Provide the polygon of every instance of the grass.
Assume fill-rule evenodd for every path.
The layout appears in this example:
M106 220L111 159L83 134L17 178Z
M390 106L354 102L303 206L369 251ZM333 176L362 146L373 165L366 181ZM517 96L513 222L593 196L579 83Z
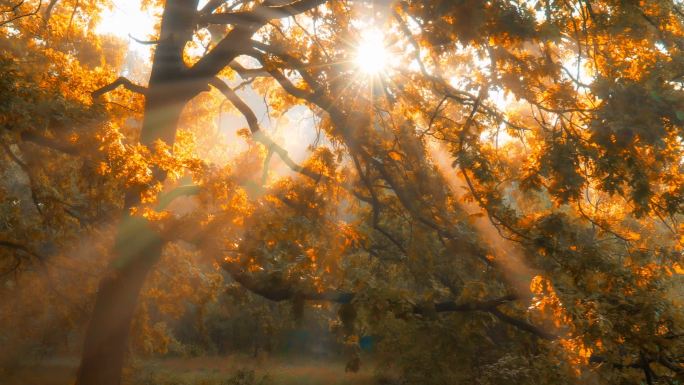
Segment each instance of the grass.
M345 373L345 362L338 360L277 357L259 360L244 356L235 355L226 357L208 357L153 359L135 359L124 372L124 385L302 385L368 385L375 384L373 368L364 367L357 373ZM77 359L62 359L48 360L38 363L17 368L10 373L0 373L0 383L8 385L30 384L51 385L64 385L73 384L78 363Z

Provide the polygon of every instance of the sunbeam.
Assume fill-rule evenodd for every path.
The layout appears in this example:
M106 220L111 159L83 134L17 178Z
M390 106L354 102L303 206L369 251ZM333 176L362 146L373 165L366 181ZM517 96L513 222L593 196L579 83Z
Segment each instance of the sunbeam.
M389 54L387 50L383 33L376 29L370 29L362 32L360 41L357 47L354 63L360 71L368 75L377 75L387 68L389 61Z

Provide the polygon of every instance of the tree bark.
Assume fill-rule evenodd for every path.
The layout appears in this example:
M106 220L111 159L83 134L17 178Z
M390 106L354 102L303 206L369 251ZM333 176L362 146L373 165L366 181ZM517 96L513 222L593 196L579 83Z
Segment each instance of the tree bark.
M218 72L239 55L252 48L251 36L272 17L280 18L305 12L322 4L327 0L300 0L284 6L269 6L267 1L252 11L241 14L236 25L213 49L191 68L187 68L183 61L183 48L191 38L198 19L197 9L199 0L167 0L162 17L161 29L146 95L143 125L140 135L140 142L150 148L158 139L170 145L174 142L179 118L185 105L197 94L208 89L208 85ZM161 255L163 243L143 219L128 216L129 209L139 203L139 190L126 192L124 203L124 218L118 232L114 255L114 262L99 287L94 309L86 334L81 363L77 377L76 385L119 385L130 325L140 291L147 275ZM165 179L164 173L153 169L157 181Z
M144 219L128 216L128 210L139 202L139 190L126 191L124 202L124 217L119 228L113 252L114 259L99 286L92 317L86 332L81 362L76 381L76 385L119 385L121 381L121 372L127 347L128 334L140 291L150 270L161 256L163 241L157 236ZM178 120L184 106L197 92L181 77L186 69L182 57L183 48L192 35L194 17L199 0L167 0L163 15L159 41L155 54L148 89L146 93L145 112L140 138L141 143L150 146L159 139L170 145L174 143ZM165 176L160 172L154 172L157 180L163 180Z
M126 265L120 268L114 267L103 279L100 284L90 324L87 330L82 359L77 378L76 385L120 385L121 371L126 351L128 333L140 290L148 273L161 254L163 244L160 240L150 239L150 242L141 249L130 255L131 259Z

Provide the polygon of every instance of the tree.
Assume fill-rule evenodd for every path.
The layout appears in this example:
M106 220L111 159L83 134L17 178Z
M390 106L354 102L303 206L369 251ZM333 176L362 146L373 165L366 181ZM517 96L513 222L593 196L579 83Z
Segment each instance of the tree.
M118 384L137 295L166 245L181 240L217 260L232 279L252 292L275 301L323 301L339 303L344 332L352 343L361 329L383 334L384 358L402 367L408 382L548 383L590 381L609 383L675 383L682 378L681 306L682 242L682 102L680 54L683 16L676 2L437 1L370 4L363 2L296 0L292 2L210 1L199 10L197 1L168 0L164 7L149 84L144 88L122 78L93 92L96 99L120 85L146 98L139 146L104 145L103 174L116 176L127 185L111 270L100 285L86 339L78 384ZM184 107L208 92L223 95L246 120L249 149L228 168L212 167L175 140ZM311 158L301 165L263 132L256 114L225 80L239 77L266 96L271 115L278 116L301 104L314 112L328 144L314 149ZM363 30L385 33L379 41L392 56L392 63L376 73L364 74L353 65L356 41ZM191 214L175 215L165 206L179 195L195 195L200 204ZM267 168L274 154L297 175L274 180ZM182 174L192 174L193 186L179 186L174 180ZM198 41L207 44L203 54L187 48Z

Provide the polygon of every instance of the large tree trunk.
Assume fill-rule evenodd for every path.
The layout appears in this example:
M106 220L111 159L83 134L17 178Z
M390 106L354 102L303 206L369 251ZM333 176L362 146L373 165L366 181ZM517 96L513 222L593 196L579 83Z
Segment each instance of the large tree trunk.
M100 284L92 317L87 331L81 364L78 374L77 385L118 385L120 381L121 371L127 346L127 338L138 295L148 273L161 254L162 244L161 240L152 240L149 244L135 253L130 255L131 259L123 268L113 268L103 279Z
M112 264L99 286L93 313L86 333L82 358L76 381L76 385L120 385L121 371L128 344L127 340L139 293L149 272L161 255L163 243L143 219L128 217L128 209L139 202L139 191L128 191L125 198L124 217L118 231ZM183 47L191 37L194 16L199 0L167 0L162 19L161 31L146 95L145 114L139 142L149 146L159 139L171 145L174 141L178 120L184 106L198 90L192 90L181 78L185 68L182 58ZM160 180L164 178L163 173L155 172L155 176Z

